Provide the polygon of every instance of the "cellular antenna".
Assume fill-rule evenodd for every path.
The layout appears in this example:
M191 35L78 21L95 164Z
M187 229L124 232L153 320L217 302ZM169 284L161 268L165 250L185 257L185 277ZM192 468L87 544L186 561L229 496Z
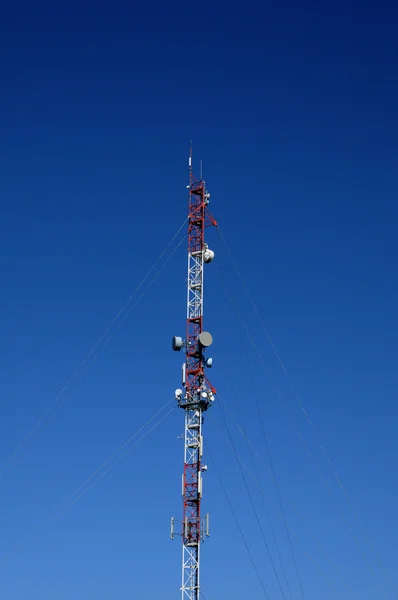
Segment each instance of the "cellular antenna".
M192 173L192 140L190 146L189 163L189 175L190 183L191 185Z
M209 515L202 517L201 506L203 489L202 476L208 467L202 463L203 455L203 413L208 410L215 398L216 391L207 378L205 371L212 366L212 358L205 356L212 343L212 335L203 330L203 300L204 290L203 283L204 265L214 260L214 253L205 242L205 227L218 225L208 210L210 195L202 178L198 180L192 175L192 145L189 160L190 174L188 220L188 259L186 338L173 336L172 345L173 351L185 351L185 361L182 367L182 388L175 391L175 396L179 406L184 410L185 417L184 440L184 467L182 479L183 512L177 535L182 536L182 577L181 596L182 600L200 600L200 548L205 536L210 536L209 523ZM170 536L174 540L176 520L172 517Z

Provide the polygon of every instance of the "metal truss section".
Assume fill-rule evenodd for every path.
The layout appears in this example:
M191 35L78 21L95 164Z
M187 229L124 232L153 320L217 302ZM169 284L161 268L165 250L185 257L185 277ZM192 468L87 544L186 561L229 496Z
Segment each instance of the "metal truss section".
M184 513L182 527L183 548L182 593L182 599L196 600L199 598L200 584L199 578L200 574L199 566L200 548L202 533L200 510L200 501L202 494L201 461L202 453L202 413L200 409L185 410L184 459L183 491Z
M200 546L195 549L183 546L183 579L182 596L183 600L187 600L199 599L200 595L200 587L199 582Z
M187 317L189 319L197 319L203 316L203 251L199 251L193 255L191 254L188 255L188 299L187 306L188 304Z

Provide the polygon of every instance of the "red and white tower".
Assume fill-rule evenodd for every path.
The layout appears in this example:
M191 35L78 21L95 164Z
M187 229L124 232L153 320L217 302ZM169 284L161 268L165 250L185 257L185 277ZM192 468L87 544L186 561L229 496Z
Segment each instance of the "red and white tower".
M182 600L200 600L200 547L205 535L209 535L209 518L201 516L202 482L202 473L208 468L202 463L203 451L203 437L202 433L203 415L214 400L215 390L208 380L204 370L212 366L212 358L205 358L205 352L212 342L211 334L203 330L204 265L212 261L215 253L205 244L205 229L209 226L217 226L216 222L207 209L210 197L202 177L198 180L192 175L192 150L189 159L188 249L187 310L186 338L173 337L172 346L174 351L185 351L186 357L183 366L182 389L176 389L176 400L185 413L184 452L184 470L182 478L183 516L181 525L182 547ZM172 520L170 537L174 538L174 519Z

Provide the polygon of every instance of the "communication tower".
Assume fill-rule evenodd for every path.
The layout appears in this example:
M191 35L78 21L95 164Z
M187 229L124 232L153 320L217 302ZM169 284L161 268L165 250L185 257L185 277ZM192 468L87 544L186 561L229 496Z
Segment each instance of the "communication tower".
M196 179L192 172L192 148L189 157L188 252L187 303L186 338L174 336L172 340L173 351L185 351L185 361L182 368L182 389L177 389L175 395L179 406L184 410L185 416L184 441L184 468L182 479L183 513L179 534L182 538L182 600L200 600L200 547L205 535L209 536L209 514L202 518L201 511L202 489L202 475L208 468L202 463L203 453L203 413L207 411L214 400L216 391L206 376L206 370L212 367L212 358L205 356L206 351L212 343L212 335L203 328L204 265L214 260L214 253L205 242L205 229L210 226L216 226L217 223L208 210L210 195L202 178ZM171 539L175 534L175 519L171 519Z

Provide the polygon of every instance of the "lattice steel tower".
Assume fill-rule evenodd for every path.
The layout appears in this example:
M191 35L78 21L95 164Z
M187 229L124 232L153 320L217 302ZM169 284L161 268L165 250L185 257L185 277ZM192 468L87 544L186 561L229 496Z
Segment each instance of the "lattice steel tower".
M212 367L212 358L205 358L205 352L212 342L211 334L203 330L203 323L204 265L212 261L215 253L205 244L205 227L216 226L216 222L207 209L210 197L202 177L198 180L192 175L192 149L189 159L188 247L187 311L186 338L173 337L172 346L174 351L185 351L186 356L182 371L182 389L177 389L175 393L179 406L185 411L184 454L184 471L182 477L183 514L181 530L178 534L182 536L182 600L200 600L200 547L205 535L209 535L209 516L201 516L202 482L202 473L208 469L202 463L203 451L203 437L202 432L203 414L214 400L215 390L208 380L204 369ZM172 517L171 526L171 538L175 536L175 521Z

